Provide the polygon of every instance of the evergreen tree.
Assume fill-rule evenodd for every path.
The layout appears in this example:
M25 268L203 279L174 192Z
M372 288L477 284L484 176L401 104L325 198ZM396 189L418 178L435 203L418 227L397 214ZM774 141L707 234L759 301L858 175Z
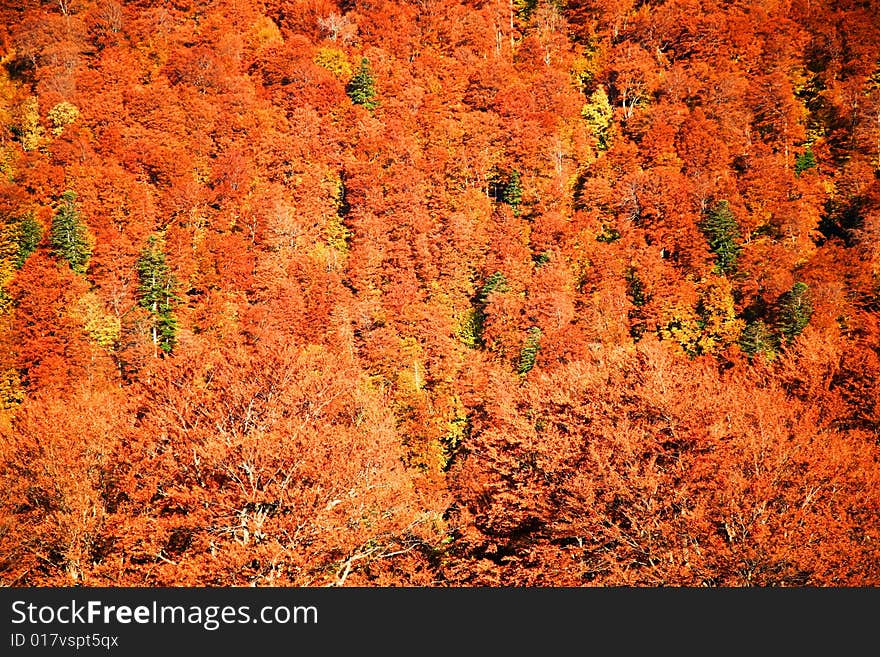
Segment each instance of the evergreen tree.
M92 248L93 240L86 226L83 222L75 205L76 195L74 191L65 191L61 198L61 204L52 221L51 232L51 242L54 254L67 260L71 268L78 273L85 273Z
M795 162L795 171L796 175L800 175L805 170L815 167L817 164L813 151L808 147L803 154L797 155Z
M481 289L478 295L478 304L485 306L488 300L488 296L493 292L506 292L508 289L506 278L503 273L497 271L490 275Z
M486 318L485 310L491 293L495 292L502 293L508 291L508 286L505 276L497 271L490 275L475 297L473 311L467 317L463 327L464 333L463 338L466 344L474 348L484 347L483 338L483 331Z
M739 243L741 237L738 224L730 209L727 201L720 201L709 211L700 226L707 239L710 248L716 257L716 269L718 273L726 275L735 271L737 258L741 250Z
M503 201L512 207L515 215L519 213L519 209L522 199L521 175L517 170L513 170L510 175L506 184L503 190Z
M625 272L625 279L627 282L627 294L634 306L639 307L643 306L647 303L648 299L644 284L640 278L635 268L631 267Z
M16 232L17 252L14 262L16 269L20 269L26 260L35 250L42 236L42 230L40 225L34 218L32 214L29 214L20 220Z
M777 327L779 332L789 343L802 332L809 322L813 312L813 307L809 295L809 289L807 285L801 282L796 282L791 289L781 297L778 309Z
M375 99L375 81L367 58L363 56L359 69L351 79L346 87L346 91L353 103L361 105L372 111L379 104Z
M488 187L488 194L494 201L504 203L509 205L513 208L515 216L519 214L519 209L522 199L522 192L521 175L518 170L513 170L508 173L505 170L493 169L489 176Z
M760 320L756 320L746 326L741 335L739 341L740 348L747 354L751 356L761 353L768 357L772 357L775 353L777 346L777 339L769 326L764 322Z
M177 298L174 292L176 281L167 264L161 240L151 235L147 246L142 252L137 264L139 279L138 293L139 297L139 305L150 311L153 321L151 329L152 341L156 347L166 353L170 353L176 344L177 321L173 313Z
M540 340L542 333L539 327L533 326L528 331L524 346L521 351L519 364L517 370L520 375L524 375L530 371L534 366L540 346Z

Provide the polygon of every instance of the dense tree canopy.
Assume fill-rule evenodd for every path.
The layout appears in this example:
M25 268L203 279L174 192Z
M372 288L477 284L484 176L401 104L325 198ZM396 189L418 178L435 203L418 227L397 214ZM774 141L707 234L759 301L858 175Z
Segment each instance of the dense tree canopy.
M136 2L4 3L0 10L0 567L2 585L787 585L880 585L880 26L877 2L667 0L650 3L537 0L532 2L271 0Z

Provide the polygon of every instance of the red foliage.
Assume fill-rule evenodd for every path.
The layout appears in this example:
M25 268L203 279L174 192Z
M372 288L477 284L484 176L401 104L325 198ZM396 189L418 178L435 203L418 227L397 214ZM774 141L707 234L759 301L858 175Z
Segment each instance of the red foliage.
M868 4L598 0L593 2L418 1L174 2L83 0L67 15L53 3L8 3L0 8L0 38L8 55L0 79L0 475L0 584L264 585L878 585L878 342L880 335L880 30ZM91 255L83 272L69 268L51 224L60 197L74 190ZM724 200L733 220L706 222ZM364 61L373 79L354 78Z

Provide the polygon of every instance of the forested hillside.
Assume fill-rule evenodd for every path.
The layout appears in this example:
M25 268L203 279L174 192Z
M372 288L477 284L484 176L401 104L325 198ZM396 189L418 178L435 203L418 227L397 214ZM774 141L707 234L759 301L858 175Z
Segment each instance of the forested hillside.
M6 1L0 14L0 584L41 586L344 585L381 586L814 586L880 585L880 4L873 0L38 0Z

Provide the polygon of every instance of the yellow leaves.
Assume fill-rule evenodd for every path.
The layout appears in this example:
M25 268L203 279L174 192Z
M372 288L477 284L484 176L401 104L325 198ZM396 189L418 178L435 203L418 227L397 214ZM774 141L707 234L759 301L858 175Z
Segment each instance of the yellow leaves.
M57 136L61 134L66 126L74 123L80 115L79 109L74 105L66 101L62 101L54 106L48 113L47 118L52 126L52 133Z
M15 274L14 260L18 252L18 246L15 237L15 228L14 224L0 225L0 314L7 312L10 306L10 302L4 290Z
M37 148L42 140L44 131L39 118L38 100L36 96L30 96L23 101L19 109L17 118L18 126L19 141L25 151L31 151Z
M0 126L11 126L16 122L12 110L14 104L13 100L18 86L11 81L4 65L10 57L0 59ZM14 158L12 149L5 144L0 144L0 174L11 181L14 173Z
M440 466L443 470L447 469L452 459L462 444L466 439L470 430L470 425L467 416L467 412L458 396L450 396L449 401L449 419L446 424L445 435L441 438L442 452L442 460Z
M596 78L602 67L602 63L596 52L587 51L586 55L577 55L574 59L570 67L571 78L576 86L581 89L587 86Z
M251 30L250 39L252 45L258 51L276 46L282 45L284 41L281 33L277 25L268 16L261 16L254 24Z
M455 329L455 335L464 345L472 349L479 348L479 319L477 311L472 307L468 306L457 318Z
M12 409L23 401L24 396L24 392L21 385L18 371L11 368L0 371L0 410L6 411Z
M337 215L331 215L327 221L326 230L326 237L328 246L333 249L343 254L347 254L349 249L348 242L352 232L344 225L341 217Z
M711 275L698 286L700 298L696 309L676 304L667 311L659 330L661 338L677 342L685 352L691 355L706 354L715 354L739 340L746 323L736 317L731 283L725 276Z
M322 245L318 245L319 250L323 252L328 249L332 252L327 254L328 259L332 261L334 270L339 262L339 255L345 256L349 251L349 241L351 237L351 231L344 223L344 215L346 211L345 189L343 180L337 172L328 172L321 180L321 186L327 193L332 206L327 207L324 228L324 238L326 245L326 250Z
M738 340L745 325L744 321L736 318L731 282L725 277L712 275L701 286L700 314L702 318L703 333L700 343L702 353L714 353Z
M81 322L83 329L93 341L106 350L110 351L119 340L121 329L121 323L119 318L105 311L103 301L93 292L87 292L79 301L73 311L74 316Z
M11 120L11 115L10 110L13 104L13 100L19 87L16 83L11 80L6 66L13 58L12 54L8 54L7 56L0 58L0 123L7 126Z
M597 141L598 150L606 150L610 147L613 110L605 89L600 85L592 94L589 101L582 109L581 114Z
M308 257L315 267L328 271L339 271L344 268L346 252L339 249L325 242L317 242L307 252Z
M701 334L699 319L695 311L688 307L677 304L666 311L664 321L659 330L661 338L665 340L671 340L677 342L686 353L694 355L698 353Z
M11 182L14 178L15 171L14 164L14 156L13 151L9 148L4 146L0 146L0 176L4 177Z
M313 60L315 64L333 73L337 78L346 80L351 77L353 70L349 61L345 53L339 49L327 47L324 47L319 49Z

